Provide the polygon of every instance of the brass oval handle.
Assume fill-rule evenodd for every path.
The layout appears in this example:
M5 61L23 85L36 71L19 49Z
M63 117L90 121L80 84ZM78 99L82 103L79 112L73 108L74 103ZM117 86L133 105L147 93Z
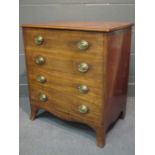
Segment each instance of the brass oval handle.
M88 41L84 40L80 40L77 44L77 48L82 51L87 50L89 48L89 44Z
M45 63L45 58L41 56L37 56L35 59L35 63L39 65L41 65Z
M47 98L46 94L40 93L39 96L39 100L43 102L46 102L48 100L48 96Z
M87 63L83 62L78 65L78 70L83 73L88 71L89 67L89 65Z
M40 75L38 76L37 76L36 80L41 83L45 83L46 82L46 78L44 76Z
M89 89L87 85L80 85L79 87L78 85L79 92L83 94L84 94L88 93Z
M39 35L40 36L35 37L34 40L35 44L37 45L41 45L43 43L44 39L43 37Z
M89 109L86 105L81 105L78 107L78 111L83 114L88 113Z

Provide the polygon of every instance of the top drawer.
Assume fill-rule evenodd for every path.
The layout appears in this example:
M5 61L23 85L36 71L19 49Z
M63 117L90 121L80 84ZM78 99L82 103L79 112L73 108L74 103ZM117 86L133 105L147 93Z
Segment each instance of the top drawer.
M77 57L80 56L93 58L94 60L94 56L98 59L103 59L103 50L105 46L105 38L103 34L104 33L94 32L74 31L64 30L44 29L24 28L25 45L26 51L38 50L44 52L49 52L53 54L58 55L61 51L61 55L58 56L67 56L67 55L71 56L76 54Z

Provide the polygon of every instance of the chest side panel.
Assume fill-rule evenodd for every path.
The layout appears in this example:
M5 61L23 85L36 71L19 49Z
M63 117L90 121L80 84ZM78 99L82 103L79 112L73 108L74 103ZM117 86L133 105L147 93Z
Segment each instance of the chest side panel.
M107 126L111 123L115 121L118 117L121 111L125 108L126 104L127 92L128 85L129 65L130 52L131 36L131 27L127 29L120 30L109 33L108 34L108 46L107 57L106 82L107 80L106 87L107 93L106 112L106 118Z

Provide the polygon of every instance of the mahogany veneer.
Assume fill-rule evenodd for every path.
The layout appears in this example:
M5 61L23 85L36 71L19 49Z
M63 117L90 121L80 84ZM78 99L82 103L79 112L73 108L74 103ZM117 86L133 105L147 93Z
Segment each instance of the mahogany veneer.
M30 119L34 120L38 110L42 108L63 119L70 121L80 122L86 124L92 128L93 128L96 133L97 145L100 147L104 146L105 142L105 133L109 126L119 118L119 117L124 118L125 114L128 82L130 50L131 36L131 30L132 24L128 23L100 22L54 22L46 24L27 24L23 25L23 32L25 48L25 54L27 70L29 93L31 112Z

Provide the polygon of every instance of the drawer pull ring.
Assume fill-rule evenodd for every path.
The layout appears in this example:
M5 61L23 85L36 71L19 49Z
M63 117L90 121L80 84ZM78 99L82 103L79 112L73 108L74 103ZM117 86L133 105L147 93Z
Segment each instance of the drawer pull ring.
M39 36L35 37L34 41L36 45L41 45L42 44L44 40L42 36Z
M89 65L87 63L83 62L78 65L78 70L83 73L88 71L89 67Z
M87 106L85 105L81 105L78 107L78 111L83 114L89 113L88 112L89 110Z
M84 94L88 93L89 89L87 85L80 85L78 88L80 93L83 94Z
M43 83L47 82L46 81L46 78L44 76L40 75L38 76L36 77L38 78L36 78L38 82Z
M77 48L82 51L87 50L89 46L89 43L88 42L84 40L80 40L77 44Z
M40 56L37 56L35 60L35 63L39 65L41 65L45 63L45 61L44 57Z
M45 102L49 99L48 98L45 94L41 93L39 95L39 100L43 102Z

